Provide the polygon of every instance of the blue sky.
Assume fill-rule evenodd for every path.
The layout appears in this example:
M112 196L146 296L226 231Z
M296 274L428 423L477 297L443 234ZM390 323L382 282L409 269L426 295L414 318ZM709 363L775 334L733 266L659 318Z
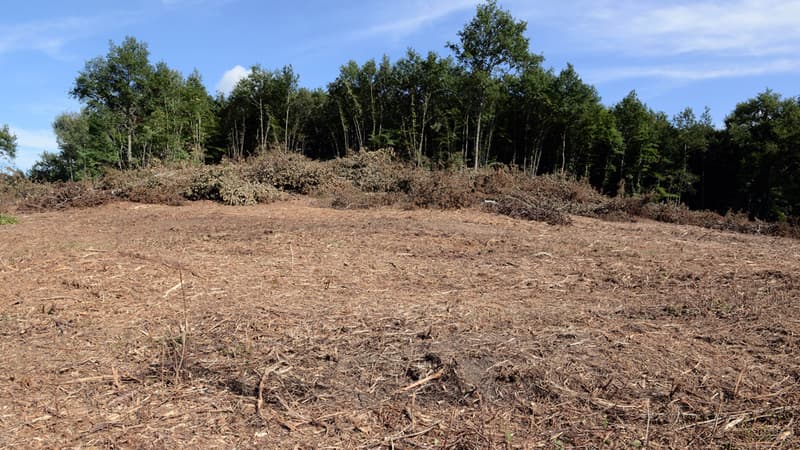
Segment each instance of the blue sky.
M197 67L210 91L227 90L246 69L255 63L271 69L292 63L305 87L323 87L336 77L339 66L351 59L361 62L387 54L395 61L411 46L419 52L435 51L446 55L445 42L457 40L456 32L474 15L476 0L408 0L401 2L341 0L297 0L293 2L246 0L130 0L122 3L103 0L30 0L5 3L0 21L0 124L8 123L18 137L19 150L15 165L27 170L44 150L57 151L51 124L56 114L80 108L67 94L86 60L107 53L109 39L119 43L128 34L149 44L152 62L163 60L186 75ZM800 0L660 0L564 0L557 2L522 0L500 0L500 5L527 22L532 51L545 55L545 65L559 69L570 61L586 81L596 86L606 105L616 103L633 88L650 107L672 115L689 105L699 112L708 105L717 124L739 103L769 87L787 96L799 95L798 75L800 71Z

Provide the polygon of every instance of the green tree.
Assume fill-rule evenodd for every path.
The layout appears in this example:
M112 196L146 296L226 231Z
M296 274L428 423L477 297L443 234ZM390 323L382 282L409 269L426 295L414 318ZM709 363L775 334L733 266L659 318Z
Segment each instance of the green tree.
M474 157L474 169L479 168L484 114L491 101L489 94L499 72L504 72L524 66L530 56L528 38L524 35L528 24L523 21L516 21L508 11L499 8L495 0L490 0L477 6L476 16L458 33L459 43L448 43L448 48L453 51L458 61L469 70L476 114L475 124Z
M624 142L624 150L619 161L617 181L623 182L627 192L638 193L642 191L643 182L650 173L653 163L657 162L659 157L655 115L638 97L635 91L632 91L612 109Z
M707 107L699 119L691 108L686 108L672 118L671 127L667 132L669 135L664 144L662 150L664 188L679 201L687 194L694 194L695 186L701 178L698 174L692 172L690 165L693 160L708 151L709 143L714 131L709 109Z
M568 64L553 81L550 101L553 106L554 122L560 134L560 173L565 173L568 161L568 138L573 135L576 139L575 144L579 144L578 139L584 139L584 143L588 145L588 135L581 136L591 115L597 111L595 107L599 105L599 97L594 87L584 83L572 65ZM579 153L581 149L579 145L573 145L573 150L569 159L572 163L580 157Z
M271 71L257 65L252 67L250 73L236 84L229 97L221 101L222 105L220 122L227 135L231 157L238 158L263 151L282 142L285 150L291 125L291 106L297 92L298 78L291 66L286 66L279 70Z
M104 113L106 111L116 117L114 121L124 139L119 147L125 150L121 158L123 167L129 167L135 162L134 143L145 116L146 91L153 69L148 60L149 52L146 45L128 36L119 47L111 41L107 56L92 59L86 63L84 70L80 72L71 91L71 95L87 105L90 110Z
M77 178L84 178L89 171L90 159L88 152L93 138L90 133L90 126L88 114L82 113L65 113L56 117L53 126L58 145L61 151L60 155L44 155L41 160L42 164L41 168L59 166L54 159L59 159L64 169L41 171L48 174L47 179L67 178L74 180L78 171Z
M768 219L781 219L787 216L800 216L800 99L796 98L783 99L778 93L768 90L756 97L737 105L733 113L726 118L726 130L739 161L739 188L741 197L740 204L746 207L753 216Z
M7 125L3 125L0 129L0 157L14 158L16 154L17 144L17 140L16 136L12 133Z

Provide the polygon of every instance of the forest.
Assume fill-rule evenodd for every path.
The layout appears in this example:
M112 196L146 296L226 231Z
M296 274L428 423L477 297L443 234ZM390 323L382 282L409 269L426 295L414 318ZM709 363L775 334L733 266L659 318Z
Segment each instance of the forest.
M653 201L683 203L694 209L746 212L751 218L775 221L795 220L800 214L800 97L785 97L769 89L738 104L726 117L723 128L714 127L708 110L700 112L688 108L672 117L647 106L633 90L617 104L605 105L593 86L584 82L571 64L559 70L546 67L543 55L532 52L525 24L491 0L479 5L473 18L443 48L447 52L422 54L411 49L395 62L386 57L341 65L338 76L323 89L301 88L298 75L291 66L272 69L255 64L229 94L209 94L197 70L185 77L165 62L152 63L147 44L130 36L118 44L111 42L107 54L88 61L76 78L69 94L82 103L82 110L58 115L53 124L59 147L58 153L45 153L27 176L40 181L91 179L102 175L107 168L130 169L177 162L216 164L224 159L243 160L270 151L297 153L316 159L333 159L365 151L391 148L398 159L425 170L475 170L488 167L507 167L533 177L550 173L585 181L606 195L648 195ZM0 155L13 156L16 142L7 127L0 129Z

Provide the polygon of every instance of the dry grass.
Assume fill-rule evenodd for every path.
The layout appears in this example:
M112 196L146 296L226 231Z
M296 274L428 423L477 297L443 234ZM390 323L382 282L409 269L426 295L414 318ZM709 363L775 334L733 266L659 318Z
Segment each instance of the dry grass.
M343 211L317 207L308 199L234 208L204 201L177 207L120 202L91 209L20 215L20 224L0 227L0 399L0 448L122 447L353 448L797 448L800 380L796 356L800 350L800 245L798 241L650 222L608 222L574 216L568 228L517 220L472 209L458 211L375 209Z

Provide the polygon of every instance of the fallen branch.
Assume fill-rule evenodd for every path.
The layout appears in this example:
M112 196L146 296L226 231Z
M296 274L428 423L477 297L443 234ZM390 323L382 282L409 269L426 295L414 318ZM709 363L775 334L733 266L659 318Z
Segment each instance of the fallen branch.
M405 392L414 389L434 380L441 378L445 372L443 370L439 370L439 371L432 374L409 385L399 390L398 392Z

